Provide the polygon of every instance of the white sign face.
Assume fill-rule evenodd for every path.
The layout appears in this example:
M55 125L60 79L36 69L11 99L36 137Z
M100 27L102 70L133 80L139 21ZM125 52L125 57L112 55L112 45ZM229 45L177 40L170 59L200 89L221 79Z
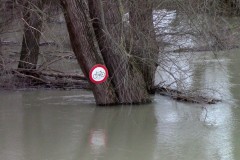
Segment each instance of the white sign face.
M104 80L106 76L106 72L104 68L100 67L95 67L97 68L94 68L91 74L92 79L97 82L100 82Z
M96 64L96 65L92 67L89 73L89 78L92 83L96 84L100 84L106 81L108 77L108 70L104 65L100 64Z

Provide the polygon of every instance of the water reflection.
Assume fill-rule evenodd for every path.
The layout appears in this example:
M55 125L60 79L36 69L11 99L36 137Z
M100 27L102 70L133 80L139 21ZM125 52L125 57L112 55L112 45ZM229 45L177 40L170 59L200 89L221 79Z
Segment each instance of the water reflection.
M100 129L98 130L94 130L90 131L89 140L89 144L91 148L92 154L96 156L97 157L103 153L106 149L107 145L107 138L108 138L105 130Z
M240 145L239 135L240 121L239 117L240 111L238 104L229 103L230 98L238 100L238 94L240 90L237 86L233 88L231 84L238 85L239 81L238 76L227 76L235 74L239 76L238 69L234 70L233 63L236 61L230 57L220 57L222 61L221 66L216 62L214 56L205 58L212 61L207 61L208 65L204 67L198 67L201 56L191 62L185 65L193 69L193 74L188 82L192 88L207 88L205 82L207 81L209 86L219 89L223 94L223 102L215 105L208 106L196 104L191 104L181 103L174 101L169 98L156 95L152 104L140 106L130 106L106 107L101 108L95 107L93 95L88 91L72 90L74 91L48 91L0 92L0 159L9 160L110 160L130 160L128 159L151 160L170 160L183 159L185 160L222 159L230 160L239 159L240 155L238 149Z
M8 98L0 105L1 111L1 131L0 136L2 140L0 145L1 149L0 159L23 160L33 159L37 160L48 159L54 160L81 159L113 159L113 157L124 159L134 158L137 157L146 159L152 155L152 151L154 147L154 135L155 119L152 106L113 108L95 108L94 104L75 102L72 104L65 102L54 104L48 94L51 93L53 101L61 101L66 95L74 97L78 92L66 92L56 91L44 93L46 92L26 92L16 93L16 97L12 94L4 93ZM16 99L12 105L14 109L10 111L9 107L11 104L9 100L10 97ZM3 118L7 116L12 118ZM88 95L90 93L84 93ZM67 105L62 104L67 103Z
M224 159L229 160L234 159L234 147L232 135L234 131L234 124L232 110L232 104L228 102L233 99L231 91L230 92L231 85L228 67L231 60L224 55L217 57L212 54L198 53L198 56L186 55L192 57L192 61L169 61L167 66L174 66L169 69L176 72L177 70L175 66L181 66L182 63L192 69L192 75L187 76L185 83L190 84L185 89L199 90L200 89L204 91L209 95L223 99L223 103L217 104L218 105L207 106L179 103L159 97L158 104L163 103L164 100L169 105L160 107L155 107L155 115L158 121L158 124L156 128L158 143L155 149L155 159L213 159ZM164 79L170 75L163 76L163 81L174 81L173 78ZM175 74L179 80L181 78L180 74ZM164 73L160 71L162 75Z
M197 105L189 105L182 103L173 102L170 100L159 97L158 101L164 103L170 104L163 107L155 106L155 115L158 121L156 129L157 135L157 143L154 154L156 159L167 159L165 160L174 159L200 159L225 159L229 160L233 159L233 149L232 136L233 126L231 106L225 104L214 106L206 110Z
M91 142L94 140L92 136L95 136L95 143L90 143L84 153L80 153L86 156L82 159L90 159L89 157L93 156L95 160L96 159L146 159L151 158L155 140L154 139L154 127L156 123L155 118L153 114L153 109L150 105L149 107L145 106L144 108L133 107L113 108L96 108L94 112L94 117L91 121L90 134Z
M12 99L9 95L3 95L5 94L1 95L1 99L0 116L0 159L6 159L6 160L10 159L15 160L18 156L21 160L22 159L24 158L24 154L23 149L24 148L23 144L23 140L22 138L24 133L23 128L23 116L21 100L21 94L12 94L12 95L15 99L13 102ZM17 108L16 104L18 104Z

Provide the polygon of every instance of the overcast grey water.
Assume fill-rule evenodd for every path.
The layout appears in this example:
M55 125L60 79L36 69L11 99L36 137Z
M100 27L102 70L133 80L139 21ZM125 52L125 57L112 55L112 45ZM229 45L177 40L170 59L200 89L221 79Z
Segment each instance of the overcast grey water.
M145 105L135 106L97 107L96 108L93 95L90 91L80 90L63 91L59 90L12 91L0 91L0 159L3 160L161 160L236 160L240 159L240 107L239 103L240 99L240 74L239 70L240 66L240 59L239 50L235 50L230 53L224 53L217 56L213 54L199 54L191 59L190 63L184 62L186 68L190 68L193 74L186 79L186 87L193 89L206 89L206 92L223 100L222 102L212 105L184 103L175 101L170 98L157 95L153 96L153 103ZM170 84L172 78L168 78Z

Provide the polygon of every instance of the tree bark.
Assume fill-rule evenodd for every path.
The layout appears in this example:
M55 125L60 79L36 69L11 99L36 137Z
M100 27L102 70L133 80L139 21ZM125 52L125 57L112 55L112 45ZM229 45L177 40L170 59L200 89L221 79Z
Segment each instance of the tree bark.
M23 36L21 53L20 60L18 67L20 69L36 69L37 65L38 58L39 52L39 44L42 28L42 22L43 24L42 15L42 11L45 1L39 0L24 0L23 3L24 8L23 13L23 19L25 24L24 27L24 32Z
M118 98L118 103L123 104L141 103L145 103L150 101L149 96L146 89L146 85L141 72L137 69L130 54L128 54L125 47L125 43L123 31L122 13L121 0L89 0L89 5L91 16L93 20L93 24L98 43L105 63L109 70L111 80Z
M155 74L157 66L158 60L158 56L159 50L156 38L153 21L153 1L151 0L129 0L129 11L130 33L130 49L131 53L134 57L137 64L144 77L145 81L147 85L148 92L150 93L154 92L154 88L153 90L154 84Z
M88 78L90 69L96 64L105 64L100 51L98 45L92 25L86 0L61 0L61 4L64 12L65 17L70 38L72 47L77 59L80 66L85 76ZM89 81L92 86L92 88L97 105L106 105L117 104L117 98L112 85L109 80L105 82L97 85L93 84Z
M127 53L122 43L123 39L121 32L121 15L119 11L119 4L115 1L111 0L107 1L94 0L94 1L89 0L89 4L86 0L61 0L64 11L71 42L73 50L76 56L84 74L88 78L88 73L92 66L96 64L96 63L105 64L109 71L110 77L106 83L98 85L92 84L95 98L98 105L113 104L128 104L145 103L150 101L149 96L147 92L145 83L141 73L136 68L131 61L130 55ZM109 12L105 12L107 7ZM89 16L91 11L91 17ZM102 7L105 6L105 9Z

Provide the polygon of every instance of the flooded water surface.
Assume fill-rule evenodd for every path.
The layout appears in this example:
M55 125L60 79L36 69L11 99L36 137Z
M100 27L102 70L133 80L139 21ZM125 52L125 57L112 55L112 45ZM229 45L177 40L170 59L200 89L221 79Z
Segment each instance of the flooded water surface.
M219 57L209 54L196 56L187 66L192 69L192 76L189 76L188 87L192 89L197 88L213 88L209 92L216 91L213 95L217 96L224 101L214 105L194 104L177 102L167 97L156 95L153 97L153 103L145 105L135 106L95 107L94 97L90 91L78 90L67 91L55 90L15 91L0 91L0 159L3 160L161 160L221 160L234 160L240 159L240 109L239 100L240 88L239 65L240 58L238 54L239 50L220 55Z

